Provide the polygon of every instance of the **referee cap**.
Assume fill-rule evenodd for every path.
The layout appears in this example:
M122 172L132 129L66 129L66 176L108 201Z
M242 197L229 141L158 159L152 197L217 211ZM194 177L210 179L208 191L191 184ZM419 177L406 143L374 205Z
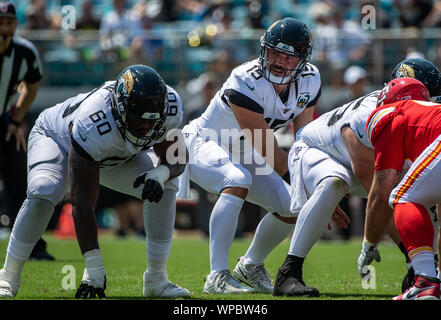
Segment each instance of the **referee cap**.
M16 10L14 4L10 2L0 2L0 17L7 17L16 18Z

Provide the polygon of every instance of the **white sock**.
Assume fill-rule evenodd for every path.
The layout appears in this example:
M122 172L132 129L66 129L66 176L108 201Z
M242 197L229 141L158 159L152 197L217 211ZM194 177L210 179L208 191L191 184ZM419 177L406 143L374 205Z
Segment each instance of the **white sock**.
M292 231L295 225L286 223L280 220L270 213L267 213L260 222L256 229L256 231L252 242L248 250L244 256L244 264L250 264L259 265L263 264L265 259L271 251L285 239Z
M334 177L330 177L324 179L319 183L311 196L301 210L298 216L296 226L292 237L288 254L300 257L305 258L313 246L321 237L331 219L333 213L338 204L343 198L349 189L348 185L338 178Z
M25 262L26 261L23 261L17 260L8 255L7 254L3 269L5 272L4 276L5 276L7 280L14 281L20 281L21 277L21 275Z
M228 257L229 251L235 236L239 216L244 200L231 194L221 193L221 194L215 205L211 214L209 225L210 235L210 274L221 271L222 270L229 269L228 264Z
M428 251L423 251L412 257L412 264L416 275L421 275L436 278L436 272L434 264L434 257L432 252Z
M148 277L159 281L168 281L168 277L166 269L167 261L159 261L152 258L149 258L147 264L147 268L146 272Z
M36 243L46 229L54 210L54 205L50 202L46 200L34 198L26 198L18 214L12 230L7 250L7 255L17 260L23 261L27 261Z
M168 280L167 272L166 268L171 246L173 236L176 207L176 191L168 189L165 189L162 199L159 203L151 203L145 200L144 207L144 224L146 235L147 275L159 280Z

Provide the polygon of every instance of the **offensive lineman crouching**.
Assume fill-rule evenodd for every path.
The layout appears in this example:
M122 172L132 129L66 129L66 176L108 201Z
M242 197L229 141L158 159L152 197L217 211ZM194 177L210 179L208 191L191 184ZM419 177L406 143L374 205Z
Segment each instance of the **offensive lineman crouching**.
M123 70L115 81L106 82L103 86L88 93L81 94L42 112L30 134L28 160L28 186L27 197L19 213L11 235L4 267L0 272L0 297L14 297L18 291L23 267L35 243L46 228L55 206L62 198L70 179L73 215L78 242L85 261L85 268L82 280L75 296L81 298L105 297L106 275L98 243L97 224L93 209L98 196L99 184L144 200L144 218L147 252L147 270L144 274L144 295L169 298L188 297L190 292L168 281L166 265L171 245L175 215L176 177L184 171L186 161L186 151L181 134L176 129L182 120L182 104L177 92L167 85L156 71L144 65L134 65ZM185 158L172 165L166 156L171 145L182 151L178 156L185 154ZM173 132L176 136L174 142L165 137ZM153 151L144 151L153 147ZM154 166L159 157L159 164Z

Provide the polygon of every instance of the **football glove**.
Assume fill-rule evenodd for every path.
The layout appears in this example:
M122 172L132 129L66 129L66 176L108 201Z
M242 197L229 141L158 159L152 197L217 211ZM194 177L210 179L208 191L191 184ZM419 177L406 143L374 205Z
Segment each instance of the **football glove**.
M358 271L361 277L363 278L370 273L368 269L367 272L365 266L370 265L375 258L375 261L380 262L381 260L380 252L378 251L377 244L368 243L365 239L363 240L362 249L360 255L358 259Z
M75 295L76 299L81 299L94 298L98 295L99 298L104 298L106 297L104 292L106 288L106 275L101 254L99 249L95 249L85 253L84 255L86 268L84 270L82 280L79 286Z
M152 170L137 177L133 184L134 188L138 188L141 184L145 184L142 191L142 199L147 200L151 202L159 202L163 196L164 190L164 183L169 179L170 173L168 167L164 165L160 165Z
M87 267L84 271L82 280L75 294L75 298L80 299L85 299L89 298L94 299L97 295L101 299L106 297L105 293L106 285L106 277L105 273L104 268L90 268L88 271Z

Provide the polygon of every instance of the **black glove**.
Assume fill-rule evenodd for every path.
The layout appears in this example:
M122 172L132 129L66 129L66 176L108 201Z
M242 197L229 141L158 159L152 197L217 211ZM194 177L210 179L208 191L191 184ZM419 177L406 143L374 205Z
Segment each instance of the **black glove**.
M81 283L76 292L75 297L75 298L80 299L85 299L89 298L92 299L96 298L96 294L101 299L106 298L105 292L104 292L106 288L106 278L104 282L104 287L102 288L97 287L97 288L90 285L85 282L81 282Z
M147 179L144 183L145 176L146 178L147 173L146 173L142 175L138 177L137 177L133 185L135 189L136 188L139 187L143 182L144 186L142 192L142 198L143 200L147 200L151 202L159 202L163 196L164 190L160 183L157 181L153 179Z

